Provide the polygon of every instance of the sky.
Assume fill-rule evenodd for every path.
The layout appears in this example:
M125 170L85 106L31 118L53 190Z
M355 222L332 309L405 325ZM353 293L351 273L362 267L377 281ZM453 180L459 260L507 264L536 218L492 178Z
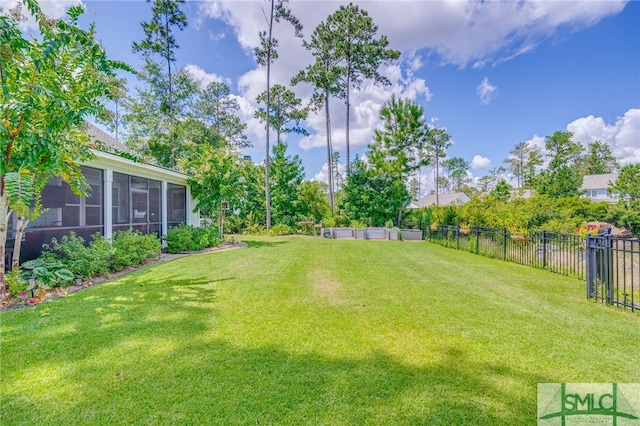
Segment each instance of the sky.
M640 162L640 1L533 1L379 0L352 2L368 12L391 48L401 51L400 60L379 70L392 81L390 86L377 86L367 80L359 90L352 91L351 128L351 155L365 153L379 123L379 109L393 94L416 102L424 108L427 121L434 126L446 128L453 141L448 157L462 157L471 163L471 172L475 180L501 164L519 141L544 146L544 138L559 130L574 132L574 140L586 145L597 140L607 143L621 165ZM257 95L266 89L266 69L256 63L252 49L259 44L259 32L267 28L265 15L269 2L258 0L187 1L183 8L189 21L186 29L177 33L176 65L187 69L204 84L214 80L226 82L240 105L240 115L253 146L242 153L261 163L265 156L265 126L253 118ZM60 0L40 2L44 12L59 18L70 4L84 3L87 11L81 21L84 26L95 20L97 35L110 57L139 68L142 60L130 50L132 42L144 39L140 22L151 19L151 4L141 0L118 1ZM288 23L282 21L273 28L279 43L279 57L272 67L272 84L285 84L306 102L314 89L305 83L290 87L290 79L314 60ZM324 114L312 114L304 123L311 133L308 137L287 136L290 155L300 155L307 178L326 181L327 164ZM330 0L291 0L289 5L302 24L306 41L316 26L346 2ZM331 107L333 147L345 158L345 104L336 98ZM423 194L432 189L433 174L426 167L421 175ZM18 0L0 0L8 8ZM130 76L131 87L137 82Z

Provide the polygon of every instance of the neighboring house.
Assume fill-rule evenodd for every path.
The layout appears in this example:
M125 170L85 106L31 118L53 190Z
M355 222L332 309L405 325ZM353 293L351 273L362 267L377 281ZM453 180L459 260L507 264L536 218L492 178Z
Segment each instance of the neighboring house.
M618 201L617 194L612 194L609 190L609 182L613 183L617 180L618 174L614 173L609 174L591 175L584 176L582 185L579 190L583 191L582 197L590 199L594 201L603 201L613 203Z
M461 193L447 193L439 194L438 197L437 204L441 206L460 205L464 204L471 200L465 193L459 192ZM419 208L428 207L436 204L436 194L428 194L418 200L411 203L407 208Z
M37 219L29 224L24 234L21 252L21 261L32 259L40 255L42 244L50 242L53 237L59 239L73 231L88 241L91 235L98 232L108 238L112 237L116 232L131 229L147 234L165 235L168 229L182 223L199 226L199 214L192 212L196 202L192 198L186 175L157 166L136 162L108 152L94 151L95 158L81 166L82 172L90 187L89 194L85 196L76 196L70 189L69 185L58 178L51 179L43 190L42 203L46 211ZM91 124L87 132L116 151L129 152L125 146ZM7 245L7 256L12 256L16 219L11 215Z
M524 188L516 189L515 188L511 190L511 192L510 199L514 199L518 198L527 199L531 198L534 194L534 190L530 189L522 189Z

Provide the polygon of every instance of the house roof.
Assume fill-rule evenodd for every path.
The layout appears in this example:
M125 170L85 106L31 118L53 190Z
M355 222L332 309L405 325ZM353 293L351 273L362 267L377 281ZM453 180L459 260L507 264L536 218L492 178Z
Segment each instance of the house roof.
M468 196L461 192L459 193L446 193L438 195L438 205L445 206L459 204L464 204L470 200ZM431 206L436 204L436 194L428 194L421 198L421 199L410 204L409 208L419 208Z
M100 142L107 146L123 152L131 152L128 147L99 128L91 123L87 122L87 134L93 137Z
M609 174L587 175L583 176L583 182L581 188L579 189L584 190L607 189L609 186L609 182L616 182L618 175L617 173L611 173Z

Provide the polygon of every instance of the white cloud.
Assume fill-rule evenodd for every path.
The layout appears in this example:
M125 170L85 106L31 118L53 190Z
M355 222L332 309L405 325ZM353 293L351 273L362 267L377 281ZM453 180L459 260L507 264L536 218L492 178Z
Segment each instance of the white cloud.
M471 162L471 169L475 170L482 169L486 169L490 167L491 165L491 161L489 158L479 155L474 155L474 156Z
M622 117L618 117L614 124L607 124L602 117L595 117L592 115L577 119L567 125L567 130L573 132L575 141L579 142L586 146L588 144L597 140L610 146L613 154L622 165L640 162L640 109L629 109Z
M221 77L214 73L208 73L198 65L191 64L187 64L184 68L196 81L200 83L201 87L205 87L209 84L213 82L224 82L229 86L231 82L229 80L225 80Z
M491 85L487 77L485 77L480 84L476 89L477 94L480 98L482 105L488 105L491 101L497 90L496 86Z
M46 0L38 2L42 11L48 18L59 19L65 17L68 9L72 6L83 4L81 0ZM25 31L36 30L38 27L34 18L30 14L28 10L20 0L2 0L0 3L0 11L3 15L10 10L15 8L19 2L21 5L22 14L27 18L26 21L20 23L20 28Z

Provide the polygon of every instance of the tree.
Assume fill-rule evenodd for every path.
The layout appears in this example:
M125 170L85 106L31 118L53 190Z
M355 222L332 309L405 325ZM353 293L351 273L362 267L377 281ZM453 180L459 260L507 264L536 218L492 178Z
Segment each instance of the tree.
M453 157L443 162L443 166L447 171L449 176L450 186L454 192L462 192L463 188L471 181L467 173L470 169L470 163L459 157Z
M299 210L298 204L298 198L299 188L304 178L304 169L302 166L302 160L296 155L292 157L286 155L287 146L283 141L273 146L273 156L271 157L272 183L272 198L273 218L276 223L285 224L289 226L294 226L296 222Z
M309 107L301 107L302 100L296 97L294 92L290 91L281 85L275 85L271 88L269 116L267 121L267 113L265 108L259 108L255 113L255 117L261 121L269 124L276 132L276 143L281 143L281 134L294 133L307 136L309 132L303 127L301 127L300 122L306 119L309 111ZM266 103L267 96L267 92L262 92L257 98L258 103ZM288 127L288 123L293 123L293 126Z
M68 182L76 194L83 194L89 188L80 171L80 163L92 158L91 148L95 147L95 142L86 134L84 121L89 115L96 114L104 107L101 102L109 90L109 78L114 76L116 69L130 70L125 64L109 60L105 52L95 38L95 30L92 24L87 31L78 27L78 20L84 9L80 6L71 7L67 13L69 21L46 18L35 0L23 0L26 6L37 22L40 36L27 38L17 26L22 16L19 9L0 17L0 106L3 119L0 128L0 303L5 297L5 251L8 223L13 211L18 215L19 227L16 239L21 239L21 231L38 213L38 198L44 182L54 175ZM19 258L19 246L14 252L14 259Z
M398 183L407 187L412 173L421 167L429 164L430 160L427 151L428 134L429 132L424 115L424 108L409 100L398 99L394 96L381 108L380 115L382 122L382 128L374 131L374 142L369 145L369 156L371 164L375 166L376 170L382 174L387 174ZM401 223L402 210L411 199L400 202L401 207L398 211L398 224Z
M609 145L598 141L596 141L589 144L587 148L587 154L582 158L583 174L587 175L606 174L615 172L620 167L613 155Z
M195 101L200 91L199 86L191 74L183 69L178 70L173 77L173 114L175 121L169 120L163 107L165 100L164 94L168 83L167 75L163 72L160 63L149 60L145 62L144 69L139 75L145 85L137 88L137 97L130 102L129 110L124 117L128 124L128 130L125 140L126 145L143 156L148 161L152 161L164 167L173 168L179 167L182 162L181 157L185 151L184 142L190 135L180 131L189 127L183 124L198 115L193 110Z
M327 25L320 28L328 30L320 35L327 45L333 44L333 52L339 72L340 80L339 84L340 88L339 96L345 99L346 109L346 153L347 175L349 174L350 154L350 90L352 86L358 90L365 79L373 80L375 84L390 85L390 81L378 71L381 66L399 58L400 52L387 48L388 42L386 37L375 38L378 28L366 11L351 3L346 6L342 6L335 12L327 18Z
M503 203L508 201L510 197L511 193L511 186L502 178L496 185L494 189L490 193L496 200Z
M451 145L450 136L446 131L446 129L438 128L431 128L428 133L427 148L431 161L434 166L435 175L434 179L435 185L436 205L439 205L439 173L440 159L446 157L446 151Z
M327 171L333 170L333 159L331 137L331 125L329 107L330 97L338 95L341 89L339 83L340 70L338 64L340 60L335 53L335 40L326 38L325 34L332 34L327 23L321 22L315 29L309 42L303 41L304 47L311 52L315 58L315 62L299 72L292 80L293 85L303 82L311 83L314 87L314 92L312 101L316 109L320 109L324 104L325 122L325 129L327 145ZM332 211L335 211L333 176L328 172L329 201Z
M327 200L327 184L322 182L312 181L303 181L299 187L298 200L299 204L298 208L300 217L307 220L313 220L318 223L331 212L331 210Z
M274 22L287 21L293 26L296 37L302 37L302 26L298 19L293 15L288 7L288 0L269 0L270 6L270 11L269 15L265 14L265 18L267 22L268 31L263 31L259 33L260 41L260 46L255 49L256 58L259 64L267 67L266 108L267 112L271 110L271 84L270 80L271 74L271 65L278 56L277 49L278 40L273 37ZM270 133L269 115L267 113L266 118L266 148L265 171L266 175L265 184L266 212L266 224L267 232L270 228L271 224L270 187L269 165L270 143L269 139Z
M247 125L242 123L238 115L240 108L238 101L233 97L227 84L215 81L208 84L205 88L200 91L199 98L194 104L195 115L223 137L228 145L239 148L245 148L251 146L245 133Z
M356 156L350 176L343 188L343 197L340 204L340 208L349 219L365 222L370 226L382 226L388 221L397 218L398 212L408 201L410 197L406 186L389 173L383 173Z
M124 118L123 110L127 110L131 100L127 94L127 80L124 78L119 78L114 76L109 78L111 84L107 98L112 100L114 107L113 111L106 108L97 115L96 120L101 123L105 124L108 130L114 133L115 139L119 140L122 135L120 132L120 128L126 126L126 121Z
M538 175L535 179L535 188L539 194L546 194L553 198L557 198L575 196L579 194L579 189L582 183L582 175L580 171L580 161L583 148L580 144L572 141L573 133L564 131L556 131L553 135L545 137L546 156L551 158L548 168Z
M151 60L156 53L166 62L168 79L167 93L166 102L164 95L161 99L166 103L162 105L162 109L165 110L170 118L172 125L175 118L174 114L173 97L173 88L171 64L175 62L175 58L174 51L179 47L175 39L173 32L174 27L182 31L187 25L187 19L185 14L180 10L180 6L184 4L184 0L154 0L152 8L152 19L148 22L140 22L146 38L139 42L132 42L132 49L134 53L141 52L145 60Z
M622 167L615 182L611 182L609 186L611 192L618 195L620 199L623 203L640 201L640 163L632 163Z
M535 174L535 167L542 165L542 160L539 148L526 142L520 142L511 150L508 158L503 161L508 165L509 171L516 177L517 187L519 189L525 185L525 181L532 178Z
M197 148L199 153L188 160L186 168L190 176L188 181L193 195L197 200L195 208L209 215L213 215L220 210L223 200L230 205L240 204L242 194L240 185L242 181L241 160L238 155L229 148L225 146L218 148L208 145L199 145Z

